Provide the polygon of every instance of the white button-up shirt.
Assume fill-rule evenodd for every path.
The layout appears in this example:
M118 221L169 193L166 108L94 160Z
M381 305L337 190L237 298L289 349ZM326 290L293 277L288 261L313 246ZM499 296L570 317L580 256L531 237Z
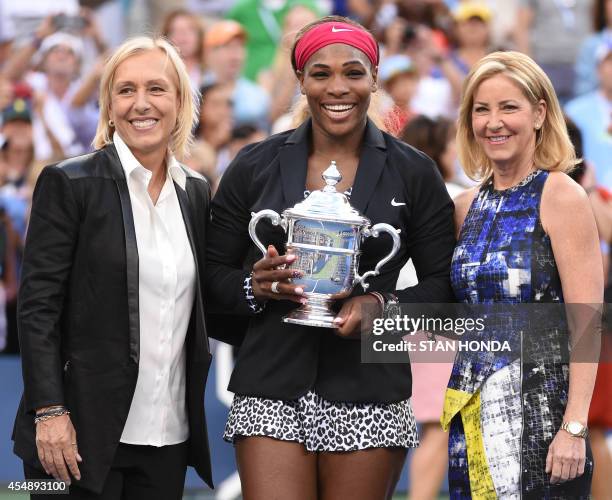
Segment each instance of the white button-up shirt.
M129 444L160 446L176 444L186 441L189 435L186 405L186 363L185 340L195 296L196 268L173 180L184 191L186 183L186 175L171 154L167 159L167 176L156 204L152 202L147 190L152 173L141 165L116 131L113 140L127 180L133 214L139 261L139 289L140 357L137 382L129 413L120 441Z

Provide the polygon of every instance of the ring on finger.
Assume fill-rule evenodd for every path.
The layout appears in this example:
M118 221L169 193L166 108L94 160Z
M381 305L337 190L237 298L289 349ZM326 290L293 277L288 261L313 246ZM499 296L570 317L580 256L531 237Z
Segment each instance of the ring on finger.
M280 292L278 288L279 284L278 280L271 283L271 291L276 294L279 294Z

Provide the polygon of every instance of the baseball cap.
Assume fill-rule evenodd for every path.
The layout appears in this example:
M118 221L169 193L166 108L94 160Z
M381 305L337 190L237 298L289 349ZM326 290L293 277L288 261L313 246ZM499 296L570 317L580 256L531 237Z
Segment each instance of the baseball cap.
M384 83L401 74L416 73L416 69L410 57L406 55L398 54L383 58L380 64L378 74L380 80Z
M243 41L247 39L247 34L242 25L236 21L230 20L223 20L213 24L205 33L204 44L206 47L213 48L223 46L235 38L241 38Z
M42 56L54 48L61 45L69 47L75 55L80 58L83 52L83 43L80 38L70 34L62 32L56 32L44 38L40 46L39 52Z
M492 16L491 10L485 4L474 1L464 1L459 3L453 12L454 19L458 22L462 22L474 18L478 18L485 22L489 22Z
M1 116L2 118L2 123L6 123L12 121L19 121L17 120L31 122L32 118L32 110L30 100L22 98L17 98L12 103L2 110Z

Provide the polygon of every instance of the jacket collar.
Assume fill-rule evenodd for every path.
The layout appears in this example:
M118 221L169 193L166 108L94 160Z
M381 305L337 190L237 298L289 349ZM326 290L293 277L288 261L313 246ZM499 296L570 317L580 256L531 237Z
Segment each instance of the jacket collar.
M107 167L111 177L116 181L122 180L126 180L125 172L123 168L118 154L114 144L110 143L103 147L102 150L105 154L109 162L103 166Z
M281 182L286 206L290 207L303 200L304 195L312 122L309 118L289 135L279 152ZM373 193L386 161L387 151L385 139L382 133L370 119L368 119L363 140L360 159L352 191L350 203L361 212L365 212L368 203Z
M128 304L129 341L130 357L135 364L139 364L140 346L139 291L139 261L136 235L130 195L125 171L118 153L115 144L108 144L103 150L108 160L105 165L117 186L122 213L125 238L126 262L126 277ZM198 255L197 250L192 209L194 202L190 197L194 195L190 192L190 183L185 183L186 191L182 189L176 189L178 200L185 223L188 237L194 256ZM177 164L186 180L188 173ZM201 278L197 257L196 260L196 271Z
M122 167L124 170L126 178L130 178L134 171L139 171L150 172L144 168L134 155L130 149L117 132L115 131L113 135L113 141L116 152ZM184 191L186 183L186 173L180 166L175 157L169 150L167 156L167 171L174 182L176 182Z
M386 150L386 145L384 137L380 129L374 124L372 120L368 118L365 131L363 144L366 145ZM312 119L308 118L298 127L291 133L285 141L285 145L295 144L304 142L308 144L312 127Z
M125 172L114 144L110 144L102 148L109 162L105 166L110 173L111 178L116 182L122 213L125 238L126 262L126 276L128 307L129 341L130 358L137 366L139 362L140 348L139 294L139 260L135 229L130 197Z

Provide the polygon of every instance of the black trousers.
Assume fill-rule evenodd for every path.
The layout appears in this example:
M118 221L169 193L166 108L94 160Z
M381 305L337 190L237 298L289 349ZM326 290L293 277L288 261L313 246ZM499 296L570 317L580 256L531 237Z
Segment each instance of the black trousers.
M90 500L182 500L187 463L187 442L181 444L159 447L123 444L119 444L109 473L106 480L101 495L77 486L75 480L69 488L70 495L31 495L31 500L50 500L67 499ZM25 479L54 479L44 472L24 463Z

